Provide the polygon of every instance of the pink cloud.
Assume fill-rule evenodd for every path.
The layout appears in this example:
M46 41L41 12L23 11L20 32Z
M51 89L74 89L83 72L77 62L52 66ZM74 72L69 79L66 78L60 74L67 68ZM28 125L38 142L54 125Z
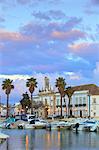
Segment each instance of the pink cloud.
M99 43L94 43L96 42L92 43L84 42L82 43L77 43L70 45L69 46L71 52L75 53L80 56L85 57L89 60L90 60L92 64L92 60L94 62L99 60Z
M11 32L3 30L0 30L0 40L5 40L18 41L30 41L34 39L31 37L29 37L25 35L23 35L17 32Z
M72 50L75 52L78 52L82 50L85 51L86 48L90 46L90 43L77 43L73 44L69 46L71 49Z
M53 37L57 39L69 39L80 38L84 38L85 37L85 33L79 30L72 30L68 31L67 32L65 31L66 32L59 31L53 31L51 35Z

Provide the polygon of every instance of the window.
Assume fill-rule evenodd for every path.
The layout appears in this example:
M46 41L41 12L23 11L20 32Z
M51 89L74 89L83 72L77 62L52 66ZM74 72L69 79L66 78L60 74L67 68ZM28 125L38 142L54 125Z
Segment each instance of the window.
M45 105L47 105L47 99L45 99Z
M64 97L64 99L64 104L66 101Z
M93 98L93 103L96 104L96 98Z
M79 104L82 104L82 97L80 97L79 100Z
M86 97L83 97L83 104L86 104Z
M59 105L59 99L57 99L57 105Z
M94 112L94 118L96 116L96 112Z
M72 104L72 98L70 101L70 104Z
M76 104L78 104L78 97L76 97Z
M93 106L93 109L96 110L96 106Z

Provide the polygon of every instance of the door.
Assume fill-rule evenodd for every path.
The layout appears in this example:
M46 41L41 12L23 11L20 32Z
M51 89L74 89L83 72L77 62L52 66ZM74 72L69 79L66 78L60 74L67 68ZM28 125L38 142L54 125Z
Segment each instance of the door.
M72 116L72 110L70 110L70 116Z
M80 117L82 117L82 111L80 109Z

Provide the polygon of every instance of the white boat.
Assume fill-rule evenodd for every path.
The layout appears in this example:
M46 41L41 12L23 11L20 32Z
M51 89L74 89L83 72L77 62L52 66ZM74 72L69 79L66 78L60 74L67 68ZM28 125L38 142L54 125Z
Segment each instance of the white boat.
M57 129L57 127L59 123L59 121L54 121L52 122L47 124L46 127L48 129L53 130Z
M80 131L84 130L84 125L85 127L86 121L89 119L82 118L78 118L80 119L76 119L72 124L71 122L72 130L76 131L74 130L78 129L76 130Z
M65 121L59 121L58 125L57 126L58 129L70 129L71 128L71 124L69 122Z
M25 129L34 129L34 125L33 127L34 124L30 123L26 124L24 126Z
M9 136L5 134L0 132L0 139L5 139L9 138Z
M97 129L99 126L99 122L93 119L86 119L84 120L83 118L82 120L78 120L80 121L76 123L75 126L74 125L72 129L75 130L77 129L77 131L94 131L92 132L97 131Z
M28 128L34 129L32 128L38 129L42 128L40 129L45 128L46 128L46 126L47 122L45 120L38 118L36 118L32 120L27 124L25 124L25 129L30 129Z
M4 141L9 138L9 136L3 133L2 134L0 130L0 143L2 143Z
M89 119L83 118L76 118L78 119L74 119L74 120L70 122L71 126L71 127L72 130L76 130L77 127L77 130L82 131L83 129L84 124L85 126L85 122Z
M86 131L93 131L91 132L97 131L97 129L99 126L99 122L93 119L89 119L89 120L85 122L84 129Z

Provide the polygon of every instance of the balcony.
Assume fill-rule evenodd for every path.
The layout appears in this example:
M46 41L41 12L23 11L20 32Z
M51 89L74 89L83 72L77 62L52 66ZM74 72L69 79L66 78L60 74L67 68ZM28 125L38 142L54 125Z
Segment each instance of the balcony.
M77 104L75 104L75 107L79 107L79 105Z
M60 105L56 105L57 108L62 106L60 106Z
M75 104L75 107L85 107L87 105L85 104Z

